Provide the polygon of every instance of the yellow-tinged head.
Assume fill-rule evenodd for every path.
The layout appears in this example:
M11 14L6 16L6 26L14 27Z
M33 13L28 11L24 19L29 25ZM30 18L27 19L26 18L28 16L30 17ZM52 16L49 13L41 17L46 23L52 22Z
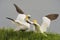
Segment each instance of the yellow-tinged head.
M32 17L30 15L26 15L26 20L30 19Z
M32 22L36 24L37 22L37 20L35 18Z

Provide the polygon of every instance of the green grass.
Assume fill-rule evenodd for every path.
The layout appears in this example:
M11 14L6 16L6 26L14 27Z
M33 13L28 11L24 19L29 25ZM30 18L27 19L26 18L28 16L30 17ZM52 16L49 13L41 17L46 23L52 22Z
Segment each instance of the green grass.
M11 29L7 30L3 29L0 29L0 40L60 40L60 34L53 34L49 33L51 34L47 33L45 33L49 36L47 37L46 37L39 33L29 32L24 32L18 31L14 31Z

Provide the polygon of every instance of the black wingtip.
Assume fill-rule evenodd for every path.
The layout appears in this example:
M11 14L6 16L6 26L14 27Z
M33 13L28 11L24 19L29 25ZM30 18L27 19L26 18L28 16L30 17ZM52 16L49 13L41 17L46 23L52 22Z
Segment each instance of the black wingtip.
M6 17L6 19L9 19L9 17Z
M14 21L14 19L7 17L5 18L8 19L12 21Z
M17 12L21 14L25 14L24 13L21 9L22 8L20 8L15 4L13 4L16 9Z
M51 20L54 20L58 18L59 14L50 14L45 16Z

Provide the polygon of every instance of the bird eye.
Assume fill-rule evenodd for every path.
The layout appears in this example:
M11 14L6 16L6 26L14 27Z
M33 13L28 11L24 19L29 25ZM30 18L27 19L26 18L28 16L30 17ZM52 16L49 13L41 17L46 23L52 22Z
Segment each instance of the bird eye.
M31 18L29 15L28 18Z

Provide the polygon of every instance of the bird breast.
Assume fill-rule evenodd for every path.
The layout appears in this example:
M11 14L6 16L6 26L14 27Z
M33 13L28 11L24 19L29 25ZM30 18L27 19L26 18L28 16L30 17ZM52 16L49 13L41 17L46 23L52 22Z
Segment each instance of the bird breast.
M21 14L19 14L16 19L17 20L19 20L23 22L25 20L26 16L27 15Z

